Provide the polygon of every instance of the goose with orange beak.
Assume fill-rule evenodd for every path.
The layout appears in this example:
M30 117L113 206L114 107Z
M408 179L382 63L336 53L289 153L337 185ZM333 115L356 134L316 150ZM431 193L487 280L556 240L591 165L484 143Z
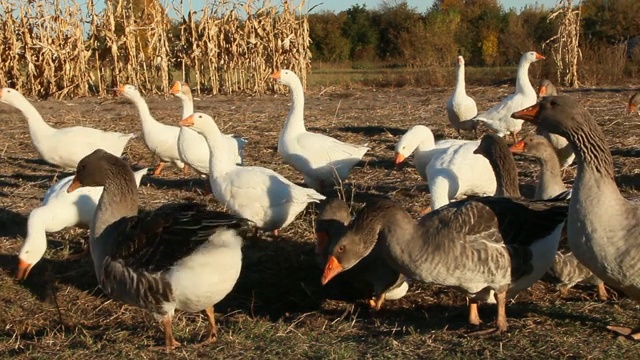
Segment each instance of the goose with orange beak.
M616 184L614 173L613 158L603 132L589 112L574 99L567 96L544 97L537 104L511 114L515 118L530 122L547 131L565 137L576 152L578 165L569 205L567 224L568 243L576 258L598 277L611 286L622 291L634 300L640 302L640 268L637 261L640 256L640 201L624 199ZM611 325L608 329L634 340L640 340L640 327L635 328Z

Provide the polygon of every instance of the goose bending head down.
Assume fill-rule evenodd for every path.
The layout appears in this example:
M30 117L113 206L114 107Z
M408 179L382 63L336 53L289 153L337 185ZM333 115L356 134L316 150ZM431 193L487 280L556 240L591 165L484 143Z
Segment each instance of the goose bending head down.
M107 295L115 299L150 311L164 328L166 349L170 350L179 345L173 337L171 323L175 309L191 312L205 310L209 323L209 335L205 342L215 341L217 334L213 306L228 294L235 284L240 273L242 256L241 251L242 239L236 230L249 230L249 221L226 213L207 210L204 205L195 203L169 204L152 211L138 212L139 203L133 172L125 161L101 150L97 150L78 163L77 173L67 191L71 192L83 186L104 186L92 223L90 243L95 272L100 286Z
M499 197L479 197L454 202L429 213L416 222L406 211L391 200L380 200L367 203L350 224L346 232L331 248L321 281L325 284L338 274L353 267L374 250L378 244L382 253L392 266L407 277L429 283L433 282L463 290L471 300L469 322L476 325L481 322L476 308L478 301L486 301L493 290L498 306L497 331L507 330L506 311L507 291L517 288L521 290L530 286L541 277L549 268L558 245L561 230L566 217L567 205L534 203Z
M572 98L567 96L544 97L538 104L512 114L514 117L530 122L547 131L565 137L571 144L576 153L578 167L570 201L568 220L568 238L569 244L576 258L607 284L621 290L634 300L640 301L640 267L637 260L640 256L640 204L636 201L629 201L622 196L616 184L614 176L613 158L601 129L588 111ZM636 340L640 340L640 329L633 329L610 325L609 329L631 337Z
M285 162L293 167L302 174L306 184L319 191L326 191L344 182L352 169L362 158L369 149L368 147L346 143L322 134L307 131L304 122L304 95L302 83L297 75L290 70L283 69L272 74L270 77L289 87L291 91L292 101L291 107L278 141L278 152Z
M239 166L222 154L221 132L212 117L202 113L195 113L185 119L181 120L180 125L190 127L205 137L210 149L210 169L209 178L213 195L232 212L252 221L261 229L275 232L291 223L299 213L303 211L308 203L322 201L325 197L314 190L296 185L273 170L261 167L249 166Z
M474 119L482 121L492 130L502 137L510 133L513 137L513 141L517 142L517 134L522 128L523 121L519 119L515 119L511 117L512 113L525 107L535 104L537 98L537 94L529 79L528 72L531 63L546 58L534 51L530 51L523 54L520 60L517 72L516 81L516 91L504 99L499 103L483 113L477 115Z
M381 251L374 250L355 266L342 274L342 278L350 284L352 288L360 289L368 297L370 307L377 310L381 308L385 300L395 300L403 297L409 288L405 277L392 267L384 257ZM328 252L346 231L351 219L350 209L346 202L338 198L331 198L321 204L322 210L318 216L315 229L317 241L316 246L316 257L320 265L324 266L328 259Z

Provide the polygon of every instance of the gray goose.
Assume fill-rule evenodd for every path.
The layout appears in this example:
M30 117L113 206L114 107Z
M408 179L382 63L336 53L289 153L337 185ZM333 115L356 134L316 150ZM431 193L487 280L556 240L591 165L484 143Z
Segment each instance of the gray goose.
M546 79L542 79L539 84L538 91L538 95L539 97L550 96L554 96L558 95L557 90L555 86L550 80Z
M588 111L575 100L567 96L545 97L540 102L528 108L515 112L512 116L532 123L540 128L567 138L577 155L577 175L574 183L569 205L568 224L568 238L569 244L576 258L606 283L622 291L635 301L640 301L640 231L640 204L636 201L630 201L622 197L614 179L613 159L602 131ZM640 341L640 330L618 326L608 326L608 329Z
M325 284L338 274L354 266L378 246L391 265L407 277L429 283L436 283L461 289L470 299L469 323L479 325L481 321L477 311L478 302L487 300L493 290L498 308L498 315L495 322L497 332L505 331L507 327L506 309L507 291L513 288L525 289L541 277L551 265L562 227L566 216L567 206L528 202L500 197L477 197L453 202L425 215L417 222L401 207L391 200L378 200L367 203L350 223L346 233L331 247L321 282Z
M544 166L541 171L542 176L554 175L558 178L547 182L547 186L552 182L557 183L557 192L548 192L547 198L538 200L558 199L565 200L564 196L557 196L565 189L559 174L560 170L558 161L552 147L546 139L537 135L527 137L509 148L503 139L495 135L485 135L477 151L488 159L491 164L497 179L497 196L504 196L516 198L522 198L519 189L517 167L510 150L537 154L544 153L547 158L544 162L552 164L552 168L557 171L553 174L546 174ZM568 245L566 231L563 231L559 246L552 265L548 272L553 282L557 283L561 296L566 297L570 288L579 282L598 285L598 298L603 301L607 300L607 293L603 282L599 279L587 268L578 261L572 253ZM539 179L539 185L544 181Z
M361 290L369 297L369 306L377 311L381 308L385 300L395 300L403 297L408 289L406 277L390 266L377 246L371 253L355 266L341 275L346 282ZM350 208L346 202L338 198L331 198L324 202L323 207L317 219L315 228L317 240L316 247L316 255L318 262L322 267L328 261L328 252L346 231L347 227L351 220Z
M115 299L151 312L164 328L166 349L171 350L180 344L173 338L171 322L175 309L191 312L205 310L209 323L209 332L205 342L216 340L216 329L213 306L228 294L235 284L240 273L242 239L235 230L251 228L249 221L227 213L208 211L203 205L195 203L169 204L152 211L138 212L139 199L133 172L125 161L98 148L78 163L77 172L67 191L71 192L82 186L103 186L104 190L99 200L90 231L90 245L94 268L99 285L107 295Z
M558 135L549 133L541 129L537 129L537 134L545 137L550 142L554 149L560 162L561 168L565 168L570 165L575 159L575 155L571 147L566 139ZM546 96L554 96L558 95L557 89L549 79L542 79L538 88L538 96L542 98Z

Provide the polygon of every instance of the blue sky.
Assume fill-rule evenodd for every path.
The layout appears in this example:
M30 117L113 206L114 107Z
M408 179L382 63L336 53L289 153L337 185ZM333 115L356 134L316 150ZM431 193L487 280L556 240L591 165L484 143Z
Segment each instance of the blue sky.
M307 3L310 8L318 4L318 7L314 10L328 10L337 12L348 9L355 4L365 5L371 9L375 8L384 1L382 0L307 0ZM505 9L514 8L520 10L524 5L537 3L548 8L555 6L557 0L502 0L500 1ZM415 8L420 12L424 12L432 5L433 1L431 0L407 0L407 2L410 6Z

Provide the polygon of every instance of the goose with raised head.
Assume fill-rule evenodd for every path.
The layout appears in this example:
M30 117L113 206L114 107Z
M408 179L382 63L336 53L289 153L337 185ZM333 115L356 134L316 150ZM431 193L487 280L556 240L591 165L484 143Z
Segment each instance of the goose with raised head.
M478 301L487 301L493 290L498 308L496 331L507 330L506 306L507 294L517 289L524 289L540 278L550 267L567 211L567 206L530 202L499 197L478 197L457 201L427 214L417 222L400 206L389 200L378 200L367 203L350 224L346 232L329 251L329 257L321 280L324 285L338 274L353 267L377 246L393 267L409 278L429 283L435 283L460 289L470 298L469 322L475 326L481 323L477 310Z
M329 190L345 181L353 167L358 163L369 149L368 147L346 143L325 135L307 131L304 122L304 95L302 83L297 75L290 70L283 69L273 73L271 77L290 88L292 102L291 107L278 141L277 150L284 161L293 167L303 175L305 184L321 192Z
M515 144L510 148L506 144L505 140L493 134L488 134L483 137L477 152L488 158L492 166L497 179L497 187L496 196L503 196L517 198L522 198L519 189L517 168L516 163L511 154L515 149L523 148L522 141ZM603 301L607 299L607 293L603 282L584 266L578 262L568 246L566 231L564 231L561 237L558 250L555 254L553 263L548 272L560 291L561 296L566 297L570 288L579 282L596 285L598 289L598 297ZM539 141L543 141L543 145L531 142L533 144L529 148L529 153L545 153L550 162L555 161L557 179L546 180L543 186L552 188L543 193L548 197L542 198L538 197L534 200L548 200L565 202L566 198L562 197L555 200L564 189L564 185L559 177L559 167L557 159L551 146L545 138L538 136L532 137ZM550 191L553 187L553 183L557 184L557 192ZM546 144L546 151L538 149ZM542 176L549 177L553 174L543 174ZM543 181L541 178L538 185Z
M178 153L182 162L190 166L200 173L207 175L209 172L209 147L204 137L188 127L180 127L177 140L178 144ZM194 105L191 90L188 84L177 80L169 91L181 100L183 107L182 115L180 119L183 119L194 113ZM228 156L239 165L243 165L243 149L247 141L230 135L226 135L222 138L224 151L224 155Z
M414 155L414 165L419 175L426 181L427 179L426 168L429 162L441 151L453 145L468 143L468 140L447 139L441 140L436 142L432 131L427 127L423 125L415 125L403 134L395 146L395 153L394 164L398 165L405 161L409 156Z
M47 240L46 233L56 232L68 227L74 226L89 228L95 212L96 207L103 190L103 187L88 187L79 189L71 193L66 192L75 176L68 176L56 183L46 192L41 206L31 211L27 223L27 235L18 254L18 269L16 277L20 281L26 279L33 266L41 260L45 253L47 246ZM141 178L148 173L146 167L134 173L136 187L140 185ZM90 251L86 243L85 249L81 255L88 255ZM69 255L68 259L72 259L78 256L74 255Z
M237 231L249 229L250 221L227 213L207 210L204 204L193 203L169 204L152 211L139 212L138 194L133 173L125 161L101 150L97 150L78 163L77 172L67 191L71 192L83 186L104 186L91 226L90 244L95 273L100 286L107 295L117 300L150 311L164 328L166 350L170 350L180 345L172 335L172 318L176 309L189 312L205 311L210 326L205 342L215 341L217 334L213 306L232 290L240 274L242 258L241 248L242 240Z
M148 105L134 85L123 85L118 88L118 94L122 95L131 101L137 108L141 121L143 133L144 141L149 150L160 158L160 162L154 170L153 175L159 176L167 163L172 163L182 170L185 175L188 170L180 158L178 150L178 137L180 129L176 126L167 125L159 122L151 115Z
M511 146L509 149L512 153L525 155L534 158L540 167L534 199L539 200L545 200L550 199L568 190L567 189L562 179L559 160L552 145L545 137L538 135L529 135Z
M569 96L544 97L531 107L515 112L512 116L529 122L549 132L563 136L570 142L576 154L577 162L577 173L569 203L568 228L568 238L569 244L576 258L607 284L626 293L632 299L640 301L640 223L640 204L636 201L629 201L622 196L616 184L614 176L613 158L601 129L588 111L575 100ZM637 340L640 339L640 329L634 329L609 325L609 329Z
M456 67L457 72L456 79L456 83L453 94L449 99L447 103L447 113L449 121L454 129L455 129L460 137L460 130L472 131L475 138L477 138L477 121L472 120L477 114L477 107L474 100L466 94L465 83L465 64L463 56L458 56Z
M377 310L381 308L385 300L395 300L401 298L407 293L408 285L406 278L391 266L380 251L376 248L354 267L341 274L341 278L358 289L368 297L370 307ZM322 208L316 220L315 227L317 241L316 246L316 255L319 265L324 266L328 259L328 252L346 231L351 219L350 208L344 200L337 198L331 198L320 204Z
M135 134L125 134L117 132L107 131L81 126L76 126L59 129L54 128L45 122L41 115L33 105L17 90L10 88L2 88L0 92L0 102L7 104L21 111L27 121L32 144L43 159L47 162L67 170L74 170L81 159L88 154L100 148L117 156L121 156L128 141L133 138ZM72 144L74 146L66 146Z
M325 197L314 190L296 185L281 175L270 169L252 166L239 166L225 156L220 156L222 143L219 139L223 136L215 122L210 116L202 113L196 113L180 121L180 126L188 126L204 136L210 148L210 169L209 178L213 195L218 201L226 206L230 211L254 222L258 228L276 233L278 229L283 228L293 221L298 214L304 210L308 203L322 201Z
M517 72L516 81L516 91L504 99L498 104L486 111L478 115L473 119L484 122L488 127L502 137L507 134L511 134L515 143L517 140L517 134L522 128L523 121L518 119L514 119L510 116L513 112L536 103L537 98L537 94L529 79L528 72L531 63L546 58L534 51L530 51L523 54L520 60Z

